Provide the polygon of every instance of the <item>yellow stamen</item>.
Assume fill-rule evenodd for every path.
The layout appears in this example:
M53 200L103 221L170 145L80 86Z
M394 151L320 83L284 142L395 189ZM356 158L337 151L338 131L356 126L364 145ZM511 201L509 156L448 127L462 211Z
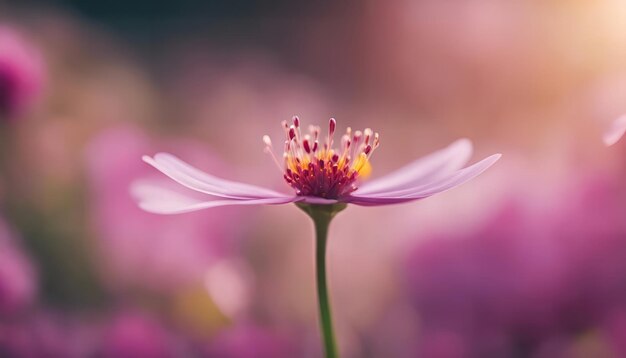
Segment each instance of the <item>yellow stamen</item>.
M353 171L354 170L358 173L360 177L366 177L371 174L372 169L367 157L368 156L363 153L361 153L358 158L353 167Z

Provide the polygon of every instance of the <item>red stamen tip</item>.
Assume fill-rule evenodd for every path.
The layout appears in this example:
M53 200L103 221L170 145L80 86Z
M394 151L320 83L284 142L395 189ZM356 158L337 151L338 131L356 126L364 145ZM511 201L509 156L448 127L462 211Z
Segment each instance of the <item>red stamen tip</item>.
M329 134L331 135L335 132L336 126L336 122L335 118L330 118L329 123Z

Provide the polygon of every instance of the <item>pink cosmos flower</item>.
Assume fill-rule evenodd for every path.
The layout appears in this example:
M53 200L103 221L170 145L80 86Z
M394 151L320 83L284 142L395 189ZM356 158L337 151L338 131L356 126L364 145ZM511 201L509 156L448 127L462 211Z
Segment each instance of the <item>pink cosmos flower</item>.
M610 126L604 134L603 136L603 140L606 146L611 146L617 143L622 137L626 131L626 115L622 115L612 122Z
M370 158L379 145L379 135L368 128L363 131L347 129L336 148L334 138L336 123L334 118L330 119L326 137L322 139L320 127L310 125L308 133L303 134L298 117L294 115L291 126L284 120L282 124L286 135L282 160L275 156L272 142L267 135L263 137L266 152L270 154L281 172L286 183L294 189L295 194L287 194L256 186L219 178L197 169L168 153L158 153L154 157L144 156L143 160L180 184L194 191L206 194L205 200L178 192L153 182L139 181L132 184L131 191L143 209L150 212L162 214L175 214L228 205L282 204L291 203L322 204L350 204L373 206L402 203L425 198L458 186L479 175L498 160L502 154L494 154L473 165L464 168L472 153L472 146L469 140L461 139L443 149L417 160L398 170L380 178L361 185L361 181L371 173Z
M393 173L359 187L361 180L371 173L370 157L380 144L379 135L368 128L363 131L353 131L349 127L340 139L338 148L334 147L335 119L331 117L325 138L320 137L321 127L310 126L308 133L303 135L298 117L294 115L291 126L286 121L282 122L286 138L281 162L274 153L272 142L267 135L263 137L266 152L270 154L287 184L294 189L295 194L286 194L257 186L221 179L199 170L170 154L160 153L153 157L143 156L145 161L175 181L193 191L207 195L207 199L200 199L178 191L174 191L159 183L146 181L136 182L131 186L131 191L143 209L152 213L171 214L189 212L213 207L231 205L277 204L295 203L313 219L316 233L316 270L320 325L325 351L325 358L337 358L337 348L334 336L326 276L326 246L329 225L333 217L350 203L367 206L401 203L425 198L461 184L477 176L497 161L501 154L493 155L473 165L463 168L470 156L472 147L468 140L460 140L442 150L416 161Z
M8 27L0 25L0 117L6 116L9 120L25 109L36 98L40 91L44 80L44 67L42 58L39 52L28 43L17 33L12 29Z

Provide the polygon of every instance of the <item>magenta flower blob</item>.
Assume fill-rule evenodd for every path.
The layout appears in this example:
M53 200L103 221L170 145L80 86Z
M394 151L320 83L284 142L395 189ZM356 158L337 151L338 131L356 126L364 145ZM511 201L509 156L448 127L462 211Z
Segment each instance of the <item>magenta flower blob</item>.
M268 136L263 137L268 152L279 167L287 184L293 188L295 193L287 194L248 184L222 179L204 172L167 153L159 153L152 157L144 155L143 160L183 186L206 195L206 201L174 191L164 186L146 181L135 182L130 189L144 211L162 214L175 214L228 205L284 204L289 203L322 204L353 204L367 206L375 206L401 203L422 199L458 186L479 175L497 161L501 155L494 154L468 167L464 167L473 152L470 140L461 139L443 149L417 160L398 170L380 178L361 185L361 180L371 172L370 157L379 145L379 135L370 129L354 132L349 128L341 138L339 148L334 148L335 119L330 119L326 137L322 139L320 127L310 126L308 134L303 135L298 117L294 117L291 126L286 121L282 123L285 131L284 153L281 160L274 155L272 143Z
M42 87L44 80L44 67L42 58L39 52L24 40L20 35L10 28L0 25L0 117L5 117L11 119L18 115L30 105L37 97Z

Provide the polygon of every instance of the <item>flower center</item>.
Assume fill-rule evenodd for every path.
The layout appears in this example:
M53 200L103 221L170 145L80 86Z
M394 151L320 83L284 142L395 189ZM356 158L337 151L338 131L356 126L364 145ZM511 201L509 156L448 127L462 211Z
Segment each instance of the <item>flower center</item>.
M266 145L265 151L271 155L281 171L286 182L295 189L297 195L336 199L346 195L357 189L358 179L368 176L371 171L369 159L374 151L379 145L379 134L367 128L362 132L358 130L353 132L349 126L345 134L341 137L340 146L336 151L333 147L333 139L337 121L333 118L330 119L326 138L322 141L320 137L320 126L309 126L308 134L302 135L299 118L295 115L290 126L286 120L282 122L286 137L283 156L284 170L273 152L272 143L268 135L264 135L263 140Z

